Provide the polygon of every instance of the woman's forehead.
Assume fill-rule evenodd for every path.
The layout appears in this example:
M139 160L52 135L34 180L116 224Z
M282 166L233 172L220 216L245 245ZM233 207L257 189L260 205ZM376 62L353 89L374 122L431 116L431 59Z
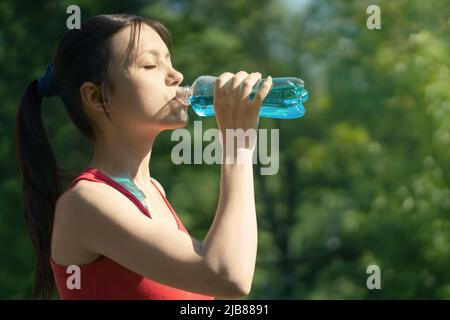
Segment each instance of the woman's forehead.
M138 26L135 34L136 36L133 44L129 43L132 36L132 28L130 27L125 28L115 35L113 37L111 43L111 48L113 52L113 58L115 62L128 64L133 61L135 61L138 56L144 52L150 52L159 53L162 57L168 52L168 48L157 32L153 28L143 23L139 33ZM129 49L131 44L131 50Z

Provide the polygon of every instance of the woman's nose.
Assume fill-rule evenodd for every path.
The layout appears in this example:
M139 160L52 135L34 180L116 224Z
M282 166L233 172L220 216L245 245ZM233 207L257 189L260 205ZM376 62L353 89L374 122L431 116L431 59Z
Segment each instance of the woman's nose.
M167 79L167 85L170 86L179 86L182 82L184 78L182 73L172 68L172 69Z

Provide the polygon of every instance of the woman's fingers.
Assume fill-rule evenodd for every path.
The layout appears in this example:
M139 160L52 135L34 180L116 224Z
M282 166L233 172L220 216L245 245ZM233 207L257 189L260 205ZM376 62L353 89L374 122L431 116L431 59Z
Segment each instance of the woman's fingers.
M218 77L215 82L214 99L227 95L227 84L231 78L235 75L229 72L225 72Z
M267 78L257 92L254 99L250 101L249 97L252 93L255 86L261 79L261 73L257 72L249 74L243 70L235 74L227 72L220 75L215 83L214 96L214 107L217 123L220 130L240 128L246 130L249 128L254 128L258 120L259 110L262 102L268 93L272 85L272 81L271 77Z
M247 72L243 71L239 71L233 78L231 82L231 88L232 92L229 92L235 97L233 98L238 98L240 94L241 88L242 81L243 82L249 75Z
M253 88L256 84L261 78L261 73L257 72L253 73L252 73L243 81L241 90L240 99L242 101L246 100L252 91Z
M269 76L261 87L255 96L255 97L253 100L253 104L258 106L259 107L269 92L271 88L272 84L272 78L273 77Z

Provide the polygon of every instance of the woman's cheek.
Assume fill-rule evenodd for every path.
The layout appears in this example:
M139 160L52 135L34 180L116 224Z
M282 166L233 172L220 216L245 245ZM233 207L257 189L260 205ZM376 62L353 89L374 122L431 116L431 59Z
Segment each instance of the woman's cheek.
M161 87L155 87L147 86L145 87L140 89L139 92L139 99L141 102L141 104L147 108L150 108L154 110L156 109L160 109L165 106L164 105L168 103L167 99L168 98L163 95Z

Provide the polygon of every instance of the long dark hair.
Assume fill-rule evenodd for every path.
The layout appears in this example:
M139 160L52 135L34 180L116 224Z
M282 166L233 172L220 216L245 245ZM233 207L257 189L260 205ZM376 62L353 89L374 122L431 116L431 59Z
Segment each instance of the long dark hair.
M23 190L25 220L36 252L36 266L33 293L33 299L50 299L54 293L55 285L50 263L51 251L51 239L56 201L62 192L61 177L65 171L59 166L53 152L44 127L41 110L42 94L40 83L34 79L24 91L17 113L17 130L16 134L18 155L18 164ZM139 34L142 24L152 27L160 36L171 51L172 47L169 31L159 22L151 19L125 14L98 15L82 23L80 29L68 30L59 43L53 61L52 73L57 94L61 99L70 118L82 135L95 142L93 126L82 105L79 89L84 82L91 82L99 86L103 99L103 108L107 116L110 117L105 107L108 103L108 95L113 89L110 84L111 52L110 40L113 35L126 27L131 27L130 43L127 51L132 49Z

